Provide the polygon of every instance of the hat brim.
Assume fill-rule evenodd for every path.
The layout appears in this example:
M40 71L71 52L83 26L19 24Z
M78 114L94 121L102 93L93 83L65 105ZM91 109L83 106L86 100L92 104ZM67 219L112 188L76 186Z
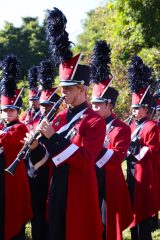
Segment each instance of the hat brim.
M0 106L0 110L9 109L14 109L19 110L20 108L20 107L12 105L3 105L5 106Z
M59 86L63 87L68 86L75 86L81 84L76 82L70 81L61 81L59 84Z
M45 105L53 104L53 102L46 100L42 101L41 100L39 104L42 105L45 104L43 105L47 104Z
M35 101L40 99L38 98L40 97L29 97L28 100L30 101L34 101L35 99Z
M148 107L148 104L132 104L131 107L134 108Z
M98 103L111 102L111 99L97 98L92 98L91 100L91 104L92 103L96 102L95 103L97 102Z

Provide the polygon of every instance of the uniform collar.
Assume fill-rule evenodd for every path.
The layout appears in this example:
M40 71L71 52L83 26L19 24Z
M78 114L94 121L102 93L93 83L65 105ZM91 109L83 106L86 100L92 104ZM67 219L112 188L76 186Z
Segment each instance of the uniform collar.
M15 120L6 124L5 127L10 127L20 122L19 121L18 119Z
M84 102L83 103L77 106L72 108L73 107L69 107L68 111L69 113L73 113L74 114L79 112L89 106L86 104L88 103Z
M105 119L106 124L109 124L115 117L111 114L110 116Z
M144 118L141 119L136 121L136 124L137 126L141 124L145 121L147 120L145 116Z

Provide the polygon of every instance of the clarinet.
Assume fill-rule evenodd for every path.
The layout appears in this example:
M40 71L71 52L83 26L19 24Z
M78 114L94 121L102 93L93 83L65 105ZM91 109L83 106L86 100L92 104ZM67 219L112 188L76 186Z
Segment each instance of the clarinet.
M30 116L31 110L31 108L28 108L27 111L27 113L24 121L23 121L26 126L29 122L29 120L28 120ZM27 120L26 121L26 119L27 119Z
M126 120L123 121L128 125L130 125L134 117L134 115L129 116Z
M29 145L31 145L34 141L38 137L40 133L39 130L36 130L33 135L29 142L26 142L18 154L16 158L9 167L4 170L13 176L16 169L19 164L29 149ZM39 123L40 125L40 123L44 118L48 120L49 122L50 120L53 116L55 116L56 113L63 101L65 97L61 97L52 108L48 114L43 118L41 120Z

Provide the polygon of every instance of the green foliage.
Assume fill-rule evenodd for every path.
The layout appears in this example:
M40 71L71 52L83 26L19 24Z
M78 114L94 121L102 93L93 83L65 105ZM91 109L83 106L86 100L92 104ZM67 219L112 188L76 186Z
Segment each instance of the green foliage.
M110 45L112 49L112 53L111 58L112 58L111 71L114 77L113 84L119 91L120 94L116 111L118 115L124 119L129 115L130 98L127 79L127 66L131 56L136 55L141 56L145 63L152 67L154 77L157 78L160 74L159 54L160 46L160 33L159 29L160 23L160 0L116 0L114 1L109 1L104 5L97 8L88 13L87 18L83 22L83 32L78 37L78 44L75 49L78 53L82 51L86 57L85 61L89 63L89 58L92 52L95 42L101 39L106 40Z
M24 78L27 74L28 69L33 65L38 65L40 61L41 61L45 58L48 57L48 46L47 42L45 38L45 30L44 23L41 27L38 22L38 18L26 17L22 18L23 21L21 27L14 27L12 23L6 22L3 30L0 30L0 58L1 60L4 56L4 55L12 53L13 54L17 55L21 62L22 66L21 78Z
M87 55L87 51L93 48L93 46L94 42L98 39L102 39L105 32L105 24L104 20L106 17L106 10L101 7L99 7L95 10L91 11L87 13L87 17L86 21L83 22L83 26L84 32L80 35L78 37L78 44L76 48L74 48L78 51L80 50L86 53ZM87 32L87 36L86 34Z
M160 47L158 48L155 47L151 48L144 48L139 52L139 56L143 59L144 59L144 61L148 66L152 68L153 76L154 74L155 78L158 78L160 75Z
M21 27L14 27L12 23L6 22L3 29L0 30L0 60L2 60L5 55L8 54L15 54L21 62L21 66L20 79L22 79L18 85L18 88L24 87L23 96L23 107L22 111L23 111L27 108L28 104L28 96L27 98L28 90L28 85L27 87L28 82L26 81L28 69L32 66L35 65L39 65L40 62L48 57L48 46L47 42L45 38L46 34L45 33L45 21L41 27L38 22L38 18L26 17L25 17L21 19L23 20ZM0 74L1 76L1 71Z
M87 18L83 22L83 31L77 38L78 42L77 46L72 50L76 53L79 52L83 52L83 63L89 63L89 59L96 41L102 39L106 40L110 45L112 49L112 59L111 70L113 77L112 84L119 90L120 94L116 111L119 116L125 119L129 114L130 98L127 79L127 65L132 55L139 55L143 59L145 63L152 67L154 77L156 78L160 76L160 62L159 58L160 48L160 33L159 29L160 23L160 0L105 0L102 5L87 13ZM18 56L22 64L22 68L21 79L26 79L27 71L33 64L38 65L41 60L48 57L48 45L45 36L45 19L41 27L38 22L38 18L24 17L21 27L14 27L12 23L6 22L3 30L0 30L0 60L7 54L12 53ZM25 104L27 104L26 98L24 98Z
M22 97L23 101L21 114L22 113L26 110L26 109L28 106L28 81L27 83L26 79L22 80L17 84L17 88L20 89L22 89L23 87Z

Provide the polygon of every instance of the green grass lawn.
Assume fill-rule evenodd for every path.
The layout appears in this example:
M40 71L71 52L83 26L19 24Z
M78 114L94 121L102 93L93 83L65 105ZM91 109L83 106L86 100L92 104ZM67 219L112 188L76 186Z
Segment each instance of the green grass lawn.
M129 229L126 229L123 233L123 240L130 240L131 238ZM152 236L153 240L160 240L160 229L158 230L156 230L156 231L152 233Z
M27 224L26 229L26 240L31 240L31 229L30 224ZM123 240L129 240L131 239L130 234L130 233L129 229L126 229L123 233ZM152 233L153 240L160 240L160 229L154 232L153 231L153 235ZM159 221L159 228L160 226L160 219Z

